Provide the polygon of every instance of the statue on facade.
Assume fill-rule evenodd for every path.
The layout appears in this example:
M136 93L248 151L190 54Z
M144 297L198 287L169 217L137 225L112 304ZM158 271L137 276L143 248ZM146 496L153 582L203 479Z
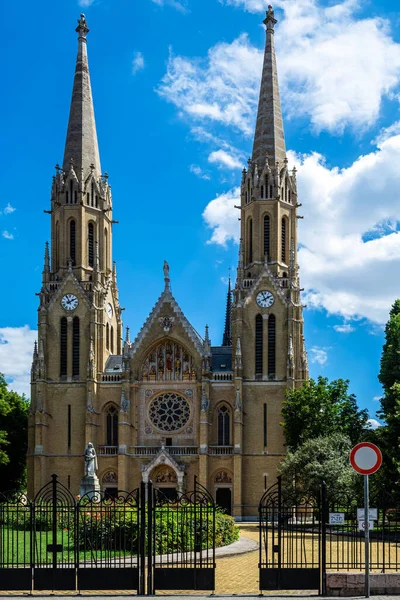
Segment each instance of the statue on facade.
M169 272L170 268L168 263L165 259L164 261L163 270L165 279L169 279Z
M92 443L93 442L89 442L86 448L84 457L85 461L85 475L90 477L96 476L96 472L98 468L97 455L94 447Z

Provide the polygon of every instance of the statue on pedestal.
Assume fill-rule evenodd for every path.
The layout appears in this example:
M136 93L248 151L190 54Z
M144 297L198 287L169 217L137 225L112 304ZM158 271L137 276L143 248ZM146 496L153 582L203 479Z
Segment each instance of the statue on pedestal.
M96 476L96 472L98 468L97 455L94 447L92 443L93 442L89 442L85 450L85 476Z
M81 481L80 492L81 497L85 496L92 501L100 501L100 484L96 472L98 468L97 455L93 443L89 441L84 453L84 476Z

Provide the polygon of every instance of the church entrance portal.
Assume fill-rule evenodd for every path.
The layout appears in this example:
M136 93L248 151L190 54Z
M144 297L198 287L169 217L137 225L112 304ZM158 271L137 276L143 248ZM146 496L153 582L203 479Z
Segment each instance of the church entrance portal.
M217 506L221 507L228 515L232 515L232 493L230 487L223 487L221 488L216 488L216 502Z

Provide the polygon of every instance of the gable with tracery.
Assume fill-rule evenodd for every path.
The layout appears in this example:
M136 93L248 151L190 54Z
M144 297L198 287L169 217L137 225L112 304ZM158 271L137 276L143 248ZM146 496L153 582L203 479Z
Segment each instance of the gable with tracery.
M187 381L196 379L196 370L194 360L191 354L180 344L168 340L159 344L148 353L142 365L141 373L143 381Z

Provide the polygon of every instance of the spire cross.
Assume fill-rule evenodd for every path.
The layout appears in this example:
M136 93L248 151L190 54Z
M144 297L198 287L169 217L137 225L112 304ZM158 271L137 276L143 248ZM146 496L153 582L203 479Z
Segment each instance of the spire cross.
M274 17L274 13L272 5L268 5L268 9L266 12L266 17L264 21L262 22L266 25L267 31L275 32L274 31L274 26L277 22L277 21Z
M88 27L87 26L85 15L81 12L80 19L79 18L77 22L78 22L78 26L75 31L79 34L79 39L86 40L87 33L90 31Z

